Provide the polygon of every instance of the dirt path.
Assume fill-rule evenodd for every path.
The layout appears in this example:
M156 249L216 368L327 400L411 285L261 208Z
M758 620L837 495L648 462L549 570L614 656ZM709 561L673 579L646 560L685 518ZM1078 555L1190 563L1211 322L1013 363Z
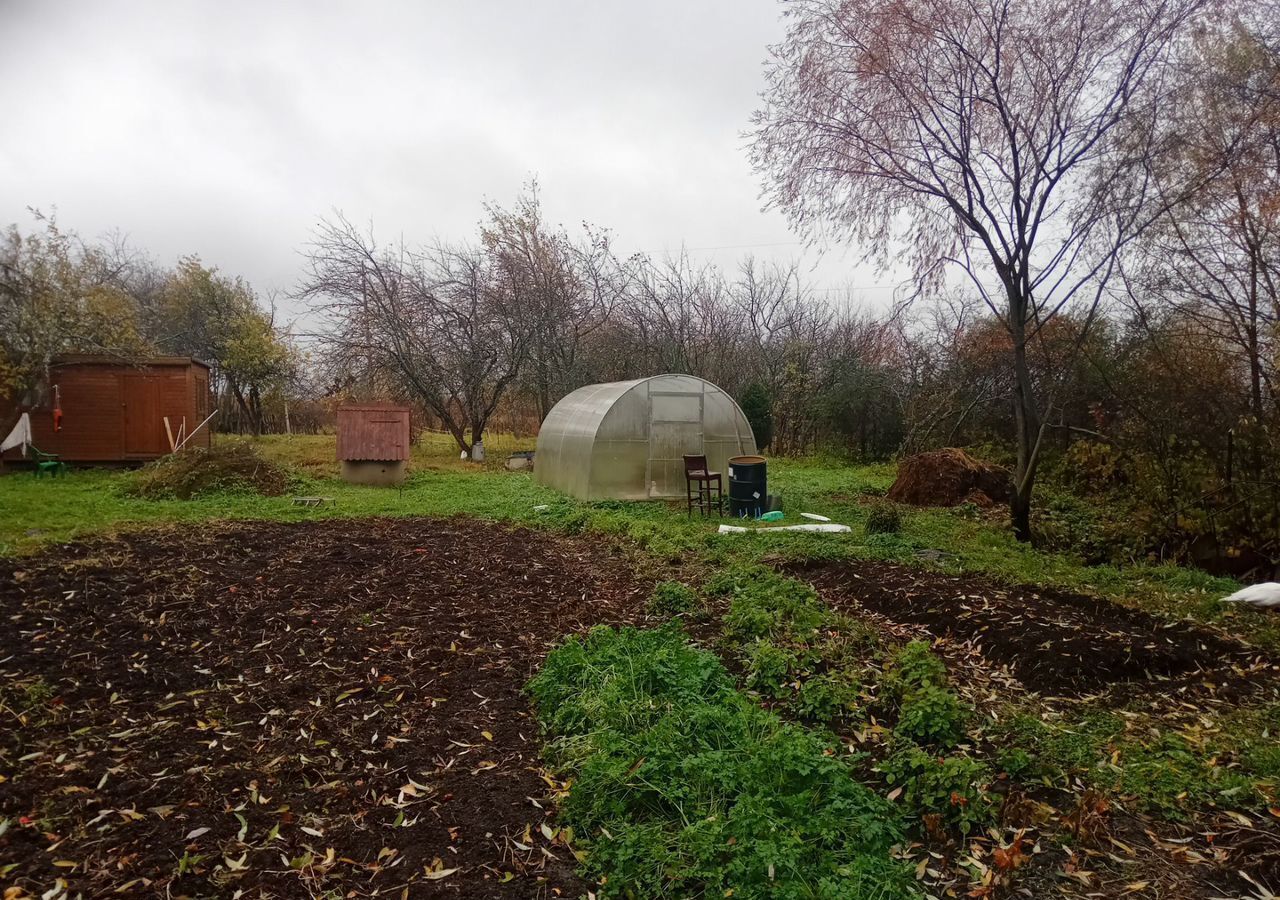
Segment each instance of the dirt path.
M540 769L537 728L521 690L549 645L571 631L636 618L647 591L604 546L473 521L365 520L292 525L260 523L148 533L54 550L31 560L0 560L0 818L12 821L0 838L0 887L17 886L38 896L62 878L71 894L149 896L360 896L577 897L582 891L571 850L545 821L558 787Z
M1051 589L1001 584L981 576L955 576L881 562L819 563L791 566L790 573L811 583L833 608L862 608L894 622L920 626L936 637L948 637L977 651L993 666L1006 669L1028 689L1049 696L1078 696L1103 692L1120 685L1157 684L1167 693L1170 680L1212 682L1216 689L1244 688L1253 674L1270 670L1274 677L1275 662L1253 648L1186 623L1168 621L1111 602Z

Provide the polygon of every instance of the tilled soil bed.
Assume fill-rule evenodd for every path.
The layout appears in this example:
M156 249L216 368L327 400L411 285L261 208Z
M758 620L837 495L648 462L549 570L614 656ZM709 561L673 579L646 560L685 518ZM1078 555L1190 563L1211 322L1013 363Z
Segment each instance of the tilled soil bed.
M62 881L69 895L301 897L576 897L583 893L571 845L548 820L559 785L540 769L538 729L521 689L551 645L575 630L638 618L647 590L607 546L469 520L363 519L297 524L252 523L151 532L57 548L31 559L0 560L0 817L0 888L39 895Z
M946 637L971 646L994 665L1005 668L1028 689L1052 696L1080 696L1142 681L1218 679L1218 686L1244 690L1253 674L1275 672L1275 664L1257 650L1186 623L1169 621L1107 601L1053 589L1001 584L981 576L943 574L881 562L811 562L790 567L791 574L810 582L833 608L862 608L893 622L920 626L936 637Z

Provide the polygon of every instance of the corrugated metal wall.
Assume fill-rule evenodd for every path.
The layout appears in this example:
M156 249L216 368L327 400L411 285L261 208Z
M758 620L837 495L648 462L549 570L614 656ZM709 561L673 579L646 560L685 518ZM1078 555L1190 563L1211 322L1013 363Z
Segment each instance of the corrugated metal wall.
M407 460L409 456L410 428L410 410L406 407L370 404L366 405L340 407L337 411L337 460L342 461L377 460Z

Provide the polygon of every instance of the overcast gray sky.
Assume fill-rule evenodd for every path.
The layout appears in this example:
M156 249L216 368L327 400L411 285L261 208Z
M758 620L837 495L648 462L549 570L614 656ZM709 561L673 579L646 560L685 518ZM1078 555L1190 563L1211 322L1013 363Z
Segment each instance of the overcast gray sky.
M887 281L857 266L857 253L836 247L822 255L798 245L779 212L764 213L742 136L757 101L768 44L782 37L780 7L774 0L467 2L55 2L0 0L0 99L5 135L0 141L0 221L30 224L25 207L57 208L60 223L91 237L117 227L164 264L192 251L227 272L243 275L263 293L292 289L299 274L298 252L318 219L337 209L386 238L472 237L487 199L509 204L529 177L538 176L548 218L571 225L584 220L613 229L620 251L659 254L685 246L728 267L744 254L802 261L818 289Z

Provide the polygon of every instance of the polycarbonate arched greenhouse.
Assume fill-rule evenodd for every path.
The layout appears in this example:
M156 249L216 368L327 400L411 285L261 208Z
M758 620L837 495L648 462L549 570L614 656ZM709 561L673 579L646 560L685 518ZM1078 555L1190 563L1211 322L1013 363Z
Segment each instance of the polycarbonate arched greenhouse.
M727 496L729 457L756 453L755 439L748 421L733 398L715 385L694 376L670 374L636 380L588 385L569 394L553 407L540 427L535 458L535 476L539 482L581 499L643 499L685 496L683 455L706 454L710 468L722 473Z

